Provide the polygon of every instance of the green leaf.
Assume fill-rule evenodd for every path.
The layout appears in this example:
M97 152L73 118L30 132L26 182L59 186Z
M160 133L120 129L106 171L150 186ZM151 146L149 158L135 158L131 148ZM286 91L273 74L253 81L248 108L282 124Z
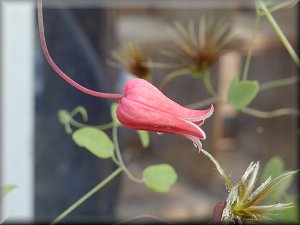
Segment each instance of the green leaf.
M85 127L77 130L73 133L72 137L75 143L79 146L85 148L93 154L100 158L110 158L113 154L114 149L114 145L113 143L107 135L102 131L95 128L89 127Z
M138 130L137 131L138 134L143 147L145 148L149 146L150 142L150 136L148 131Z
M278 156L274 156L269 160L268 161L265 166L262 172L261 179L260 179L262 184L267 178L271 176L273 178L277 177L283 173L284 171L284 163L282 159Z
M111 116L112 119L114 123L119 124L120 124L120 123L116 115L116 111L119 104L117 103L112 103L111 106L110 110Z
M17 187L15 184L8 184L1 187L1 192L0 201L4 200L3 199L6 195Z
M168 192L173 184L177 181L177 176L176 172L173 167L168 164L158 164L156 165L152 165L146 168L143 172L143 179L145 183L146 186L151 190L155 192Z
M237 75L232 81L228 91L228 101L238 110L239 110L245 107L251 103L258 93L259 89L259 84L257 81L253 81L247 80L239 81Z

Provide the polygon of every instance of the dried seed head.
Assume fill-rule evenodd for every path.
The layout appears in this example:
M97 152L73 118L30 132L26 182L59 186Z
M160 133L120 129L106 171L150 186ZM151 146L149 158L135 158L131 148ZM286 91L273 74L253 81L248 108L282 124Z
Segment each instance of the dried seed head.
M207 19L206 17L202 17L197 26L193 20L189 20L186 26L178 21L174 21L174 26L169 28L168 30L173 42L177 48L176 52L168 50L165 50L161 53L170 58L177 60L180 67L180 69L185 68L190 68L192 75L197 76L202 75L205 71L209 70L219 57L224 49L229 44L233 37L233 36L230 32L228 23L223 22L223 20L215 21L217 20Z
M134 75L140 78L147 79L149 79L150 73L149 67L147 67L148 62L148 58L146 52L142 49L138 43L129 41L125 43L118 49L112 52L112 59L115 61L109 63L116 66L120 64L122 66L129 72Z
M226 200L226 205L223 209L221 220L222 224L229 224L260 223L272 220L271 219L269 214L277 212L294 206L290 203L285 203L283 204L279 203L271 205L256 205L261 201L270 193L275 189L283 182L288 178L296 174L299 171L293 171L287 172L279 176L274 179L269 178L254 190L256 179L257 181L259 166L259 162L254 163L252 162L246 170L240 181L229 190L228 196Z

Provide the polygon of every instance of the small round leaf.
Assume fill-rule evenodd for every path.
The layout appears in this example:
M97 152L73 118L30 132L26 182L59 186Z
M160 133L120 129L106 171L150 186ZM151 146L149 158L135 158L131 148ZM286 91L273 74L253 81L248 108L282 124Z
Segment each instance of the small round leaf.
M79 146L85 148L93 154L100 158L110 158L113 154L114 149L114 145L113 143L107 135L102 131L95 128L89 127L85 127L77 130L72 134L72 137L75 143Z
M228 93L228 101L238 110L242 109L251 103L258 93L259 89L259 83L256 81L244 80L240 81L239 82L238 77L235 77L232 82L229 88Z
M145 183L146 186L151 190L155 192L168 192L173 184L176 182L177 178L177 174L174 168L171 166L167 164L158 164L156 165L152 165L146 168L143 172L143 179Z

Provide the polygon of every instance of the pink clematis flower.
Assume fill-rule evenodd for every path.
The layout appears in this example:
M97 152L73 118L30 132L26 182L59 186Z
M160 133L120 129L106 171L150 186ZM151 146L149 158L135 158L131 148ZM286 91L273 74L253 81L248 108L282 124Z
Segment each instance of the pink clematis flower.
M123 91L123 96L119 101L119 105L117 109L117 117L124 126L137 130L144 130L179 135L191 140L200 151L202 146L199 139L205 140L206 136L203 130L199 126L203 124L204 120L211 116L214 109L212 105L207 110L194 110L186 108L178 104L167 97L153 85L145 80L137 78L127 81L127 83Z
M57 73L60 76L71 85L82 92L96 97L119 100L119 105L117 109L117 117L122 124L126 127L138 130L144 130L179 135L191 140L200 151L202 147L200 140L201 139L205 140L206 136L203 130L199 126L203 124L204 120L211 116L214 110L212 104L208 110L194 110L186 108L176 103L167 97L152 84L145 80L137 78L131 80L126 84L122 95L120 94L105 93L91 90L74 81L57 66L51 57L47 47L44 31L42 8L42 1L38 0L38 13L39 31L42 48L45 57L49 64Z

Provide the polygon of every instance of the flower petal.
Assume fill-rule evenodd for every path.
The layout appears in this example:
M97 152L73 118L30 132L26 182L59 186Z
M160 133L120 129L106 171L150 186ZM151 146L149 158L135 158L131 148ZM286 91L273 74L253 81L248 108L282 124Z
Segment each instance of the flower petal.
M125 87L123 93L126 98L150 107L167 113L171 113L178 117L184 118L188 120L197 124L202 124L202 121L206 119L212 115L214 109L212 104L209 109L205 110L195 110L186 108L178 104L167 97L163 93L150 83L145 80L136 78L127 82Z
M201 113L202 115L199 117L189 118L185 118L185 119L195 123L195 124L199 126L203 124L205 119L209 118L213 113L214 112L214 108L212 104L211 104L210 108L209 108L205 110L201 110ZM194 110L196 111L200 111L200 110Z
M124 97L120 101L120 103L117 109L117 116L119 120L124 126L137 130L144 130L158 132L174 134L182 136L188 135L203 139L206 137L204 131L197 126L191 122L183 119L176 116L171 113L167 113L148 106Z
M182 136L192 141L194 145L198 150L198 153L200 153L202 148L202 144L199 138L195 137L195 136L180 134L177 135Z

